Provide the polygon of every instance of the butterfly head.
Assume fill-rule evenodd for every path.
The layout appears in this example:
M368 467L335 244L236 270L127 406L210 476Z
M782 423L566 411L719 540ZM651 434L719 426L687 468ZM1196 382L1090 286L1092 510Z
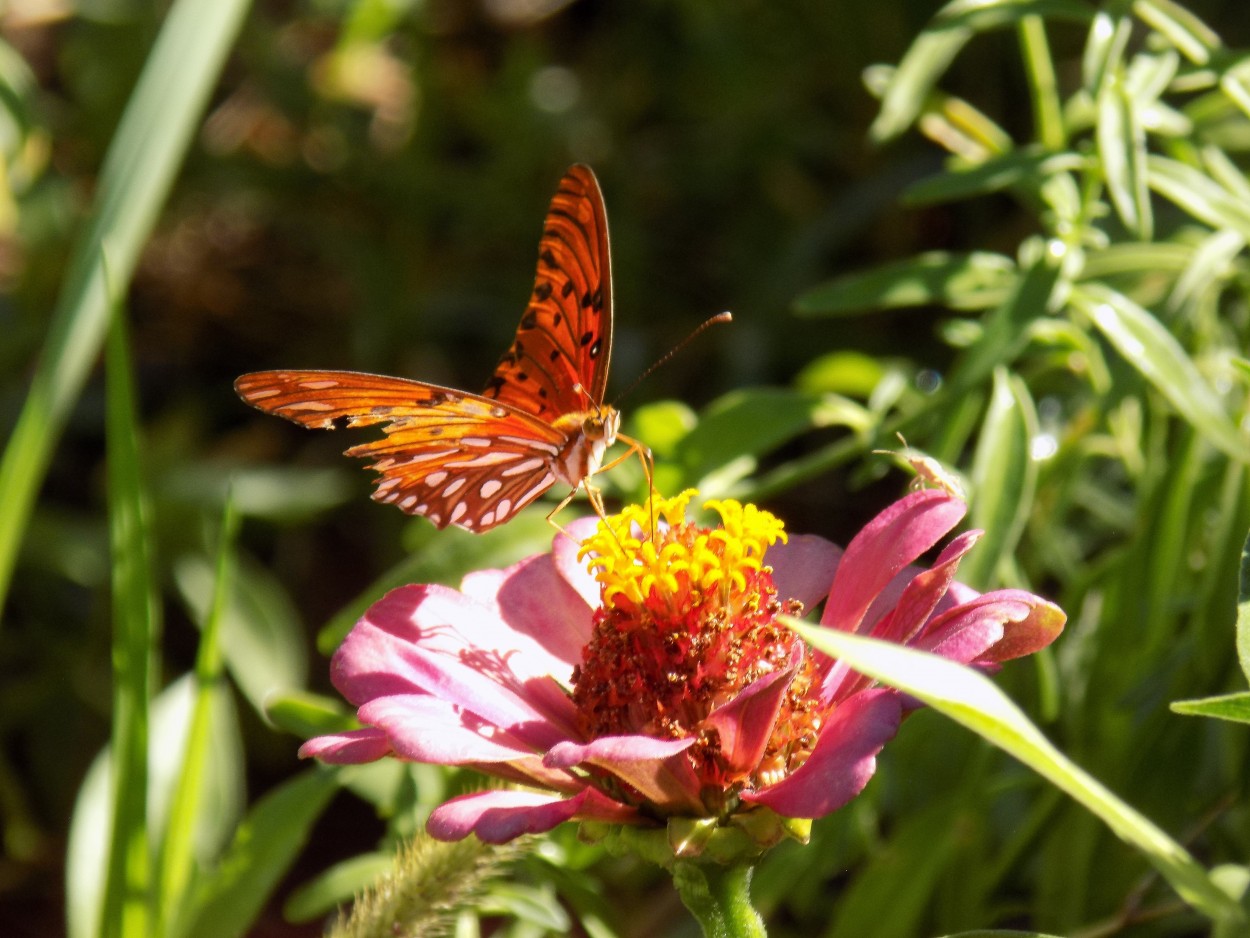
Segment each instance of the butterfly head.
M606 451L615 441L619 430L620 413L611 405L598 405L589 410L573 412L563 415L555 421L554 427L565 434L568 440L558 459L556 474L566 482L575 487L584 479L598 471Z

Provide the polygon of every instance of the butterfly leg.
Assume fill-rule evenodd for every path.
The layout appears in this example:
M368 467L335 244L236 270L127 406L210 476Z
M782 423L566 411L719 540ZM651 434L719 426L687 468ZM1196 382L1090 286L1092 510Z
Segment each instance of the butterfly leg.
M600 468L599 472L608 470L618 465L636 454L640 461L645 477L648 503L651 511L650 528L653 538L656 530L654 511L654 458L649 448L639 440L618 433L615 439L626 444L627 448L625 452Z

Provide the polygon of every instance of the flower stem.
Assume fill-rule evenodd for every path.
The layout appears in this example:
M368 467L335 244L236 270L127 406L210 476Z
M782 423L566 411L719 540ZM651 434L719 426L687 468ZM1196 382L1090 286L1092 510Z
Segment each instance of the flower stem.
M713 863L702 864L688 861L677 861L673 867L674 883L684 904L700 924L705 938L764 938L766 931L763 921L750 902L749 888L754 868L752 864L724 866Z

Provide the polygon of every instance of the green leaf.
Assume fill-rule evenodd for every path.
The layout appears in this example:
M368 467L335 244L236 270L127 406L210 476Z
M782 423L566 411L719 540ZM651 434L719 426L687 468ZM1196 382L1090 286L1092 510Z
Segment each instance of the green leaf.
M951 824L952 806L948 798L938 800L923 810L897 819L888 838L856 874L841 898L828 938L859 938L870 935L915 935L923 933L922 923L926 912L936 900L935 893L958 841L957 825Z
M1097 97L1097 120L1096 135L1101 168L1113 205L1126 229L1142 241L1151 241L1153 220L1146 175L1146 140L1140 117L1138 102L1132 98L1120 71L1110 74L1102 84Z
M909 259L884 265L869 271L840 277L808 290L795 301L794 310L802 316L837 315L884 308L930 305L942 305L957 309L982 309L998 305L1008 296L1018 276L1015 263L1008 257L990 252L951 253L947 252L930 252Z
M1086 313L1104 336L1134 368L1168 400L1182 416L1211 442L1233 458L1250 462L1250 445L1226 414L1222 403L1177 341L1150 313L1123 295L1100 284L1084 284L1072 291L1070 303Z
M240 565L235 572L233 587L221 616L221 644L231 675L257 712L263 713L267 697L276 691L302 688L308 681L308 654L304 628L291 601L278 581L263 569L254 565ZM188 555L174 564L175 583L198 623L207 621L218 579L204 557Z
M697 415L689 406L679 401L670 400L649 403L633 410L630 416L630 435L641 441L651 449L653 455L658 459L670 458L679 442L697 423Z
M800 391L818 393L833 393L864 400L868 399L879 386L887 373L887 368L880 359L856 351L840 350L821 355L807 363L795 378L795 385Z
M1223 46L1219 36L1188 9L1170 0L1134 0L1132 10L1139 18L1165 37L1179 51L1194 63L1201 65L1208 63L1212 53Z
M1084 169L1088 163L1087 158L1071 152L1049 153L1037 148L1024 148L989 158L972 166L963 166L913 184L904 191L902 199L904 205L921 206L957 201L1010 189L1027 193L1039 192L1045 180L1059 173Z
M1158 826L1112 794L1103 785L1060 753L1011 701L984 674L938 656L889 643L806 624L783 615L779 619L817 649L849 665L852 669L907 693L1003 749L1083 805L1106 824L1120 839L1141 852L1183 900L1215 922L1246 926L1245 910L1213 882L1201 865Z
M1205 698L1174 702L1169 706L1172 711L1180 714L1210 717L1227 721L1250 724L1250 691Z
M681 440L676 455L685 472L686 484L698 486L708 496L724 493L728 484L749 473L755 466L756 458L811 429L839 425L863 430L869 422L864 409L850 400L835 395L805 393L787 389L758 388L732 392L719 398L707 408L696 427Z
M1212 233L1202 240L1193 251L1190 262L1177 278L1168 300L1169 308L1176 310L1199 304L1204 297L1216 295L1226 286L1235 273L1234 260L1246 248L1246 239L1236 230L1224 229Z
M1199 220L1215 228L1233 228L1250 242L1250 204L1223 187L1204 173L1179 161L1151 154L1147 159L1148 180L1150 187Z
M289 921L300 922L313 920L330 912L338 905L348 903L391 870L395 859L388 853L374 852L353 857L335 864L304 884L293 892L283 905L283 915Z
M273 725L302 739L359 728L359 724L353 715L347 711L339 698L326 696L304 691L280 691L274 693L266 702L265 715Z
M201 879L187 917L187 938L232 938L246 932L302 848L314 823L339 786L335 772L315 769L302 774L271 791L252 808L236 832L233 843L217 867Z
M1082 86L1092 99L1100 95L1108 74L1118 70L1123 59L1124 50L1132 32L1132 22L1123 17L1115 17L1105 10L1100 10L1092 18L1082 60Z
M870 129L870 137L874 142L883 143L899 135L913 123L921 112L929 93L967 42L978 33L1015 25L1023 18L1032 15L1085 22L1093 15L1085 4L1063 0L955 0L941 10L905 53L884 96L880 113Z
M972 467L972 497L970 524L986 532L974 549L960 562L960 579L977 588L984 589L996 584L996 572L1014 553L1033 505L1037 472L1029 447L1039 430L1036 411L1026 384L1018 377L1000 368L994 371L993 387Z
M54 446L101 347L114 295L123 294L188 146L198 127L207 101L248 6L247 0L178 0L173 4L123 115L100 173L97 199L90 222L75 245L28 396L0 465L0 569L0 608L4 603L17 553L35 497Z
M1009 364L1028 342L1030 324L1050 310L1062 270L1062 255L1057 244L1052 242L1043 246L1038 256L1018 279L1015 289L1009 297L986 317L982 337L965 352L952 370L948 385L952 393L958 394L981 383L997 366Z
M1242 549L1239 579L1239 589L1236 624L1236 646L1239 662L1244 676L1250 681L1250 535L1248 535Z

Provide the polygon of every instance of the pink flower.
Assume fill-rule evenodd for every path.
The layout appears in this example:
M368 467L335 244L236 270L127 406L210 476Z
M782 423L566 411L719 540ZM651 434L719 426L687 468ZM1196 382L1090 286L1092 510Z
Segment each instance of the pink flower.
M959 558L976 543L978 531L955 536L927 570L911 565L959 523L966 506L943 489L913 492L882 512L842 550L817 536L786 536L778 519L748 504L708 502L722 517L718 526L701 526L684 517L692 493L629 509L597 528L594 519L571 524L569 535L557 535L551 552L466 577L459 591L431 584L397 588L369 609L333 657L333 681L357 710L364 729L311 739L300 752L331 763L358 763L385 757L471 767L526 787L467 794L440 805L428 820L430 834L450 841L471 833L496 844L570 820L649 825L700 818L760 830L760 817L813 818L835 811L860 792L875 770L876 756L913 702L812 651L774 616L822 607L821 625L921 648L973 666L990 667L1049 645L1063 628L1065 614L1043 598L1015 589L982 594L953 581Z

